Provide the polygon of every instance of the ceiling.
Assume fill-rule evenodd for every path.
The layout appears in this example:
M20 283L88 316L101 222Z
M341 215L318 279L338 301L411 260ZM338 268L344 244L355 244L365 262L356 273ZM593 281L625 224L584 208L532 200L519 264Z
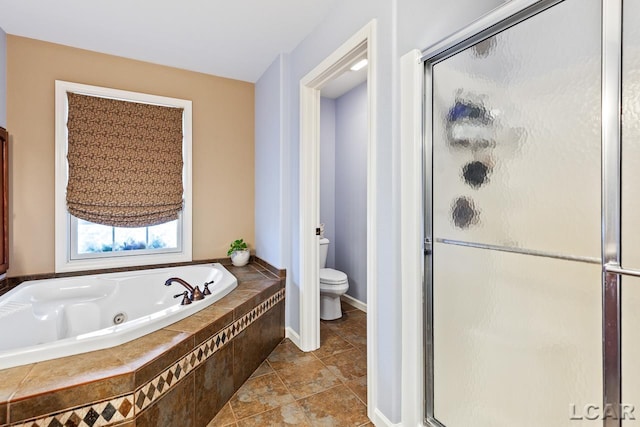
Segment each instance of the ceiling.
M0 27L7 33L134 59L255 83L279 53L292 51L323 19L332 8L337 6L339 0L191 0L185 1L163 0L0 0Z
M321 96L330 99L336 99L367 80L367 66L357 71L354 71L347 69L343 73L336 77L321 88Z

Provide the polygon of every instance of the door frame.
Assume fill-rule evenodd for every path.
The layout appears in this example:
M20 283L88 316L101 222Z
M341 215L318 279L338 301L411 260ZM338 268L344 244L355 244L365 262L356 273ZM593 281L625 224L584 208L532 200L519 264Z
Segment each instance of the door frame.
M425 192L422 184L423 162L423 131L424 67L420 60L421 54L419 50L414 50L405 54L401 59L400 111L401 179L401 246L402 319L401 388L402 392L401 411L402 424L406 426L421 426L424 418L424 397L425 393L424 368L425 355L423 337L423 285L424 281L423 260L423 200Z
M375 419L377 376L376 340L377 336L377 284L376 179L377 175L376 122L377 59L376 50L376 20L373 19L300 80L300 259L300 291L299 295L300 325L299 346L304 351L312 351L320 347L319 238L315 230L319 227L320 135L320 89L347 69L356 58L366 52L369 61L367 75L367 119L368 125L367 166L367 254L366 258L367 286L367 407L369 419Z

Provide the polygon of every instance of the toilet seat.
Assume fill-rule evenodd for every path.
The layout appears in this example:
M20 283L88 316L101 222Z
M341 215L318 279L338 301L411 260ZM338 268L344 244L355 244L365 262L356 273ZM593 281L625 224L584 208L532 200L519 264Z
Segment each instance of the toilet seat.
M320 283L326 285L343 285L348 283L347 275L343 272L329 268L321 268L319 272Z

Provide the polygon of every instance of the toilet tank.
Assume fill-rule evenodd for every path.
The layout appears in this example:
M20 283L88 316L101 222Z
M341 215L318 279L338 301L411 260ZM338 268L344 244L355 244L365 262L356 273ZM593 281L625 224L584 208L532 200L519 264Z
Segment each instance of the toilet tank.
M320 263L319 266L320 268L324 268L326 267L326 263L328 251L328 247L330 242L329 239L325 238L321 238L319 242L320 243L319 258Z

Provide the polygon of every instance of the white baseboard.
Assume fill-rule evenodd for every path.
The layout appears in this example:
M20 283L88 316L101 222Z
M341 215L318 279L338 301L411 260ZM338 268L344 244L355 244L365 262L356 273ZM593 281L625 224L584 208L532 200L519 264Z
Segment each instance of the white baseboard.
M300 342L300 337L298 333L290 327L286 327L285 330L285 337L290 339L296 346L300 348L301 347Z
M366 313L367 311L367 307L366 303L364 303L346 294L345 294L341 296L341 300L353 306Z
M372 420L373 424L377 427L401 427L403 423L397 423L395 424L388 420L384 414L382 414L376 407L373 412L373 416Z

